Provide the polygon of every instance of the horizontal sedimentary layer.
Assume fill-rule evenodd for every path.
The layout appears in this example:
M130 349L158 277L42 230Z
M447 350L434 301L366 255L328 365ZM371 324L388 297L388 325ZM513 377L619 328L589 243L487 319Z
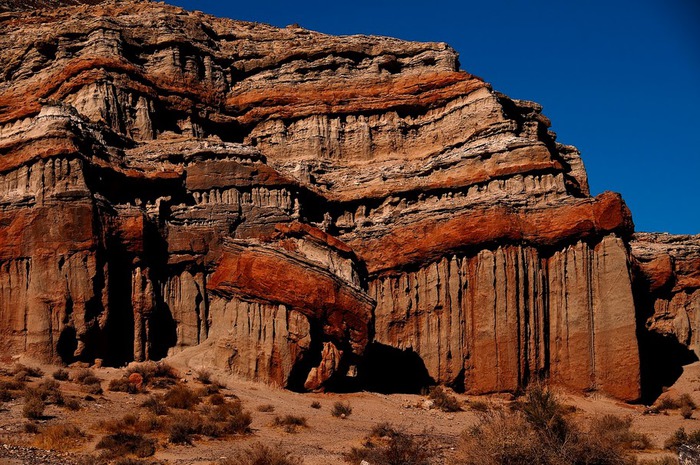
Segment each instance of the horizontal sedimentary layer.
M594 238L613 233L629 237L633 229L630 212L618 194L606 192L593 199L585 199L563 203L546 209L515 209L502 206L469 210L462 213L393 225L378 234L367 233L347 241L365 263L370 274L381 273L435 260L447 254L452 254L466 249L504 243L525 244L542 247L548 247L585 238Z

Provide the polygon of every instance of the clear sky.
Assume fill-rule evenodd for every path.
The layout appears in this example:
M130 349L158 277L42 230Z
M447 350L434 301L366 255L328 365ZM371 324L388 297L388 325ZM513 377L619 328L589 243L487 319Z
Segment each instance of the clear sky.
M700 234L700 18L699 0L575 1L536 0L444 1L305 1L249 0L228 2L208 0L169 0L169 3L225 17L262 22L282 27L295 22L306 28L331 34L374 34L421 41L444 41L459 51L462 68L490 82L494 88L514 98L536 101L543 105L560 142L577 146L582 153L593 195L606 190L621 192L633 214L637 231L655 231L688 234Z

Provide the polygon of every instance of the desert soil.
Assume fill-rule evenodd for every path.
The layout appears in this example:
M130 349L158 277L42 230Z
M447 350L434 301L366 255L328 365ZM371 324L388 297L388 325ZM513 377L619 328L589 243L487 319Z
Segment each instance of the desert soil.
M328 393L296 393L258 383L245 381L214 372L213 379L225 385L224 394L238 396L253 417L252 434L218 439L197 438L191 446L169 444L165 436L159 437L158 449L154 458L170 464L209 465L255 442L286 449L303 458L306 465L323 465L344 464L343 454L361 445L371 428L380 422L388 422L407 433L428 436L442 457L448 457L458 444L460 433L478 423L481 414L469 407L469 402L479 401L487 403L493 408L507 407L511 399L509 394L477 397L455 394L465 407L463 412L450 413L428 408L427 396L362 392L346 394ZM148 395L111 392L106 390L109 380L123 376L124 370L113 368L92 369L103 381L104 394L95 396L93 401L85 400L86 394L72 381L60 381L63 395L80 399L82 410L75 412L49 405L39 426L72 422L92 436L76 449L50 451L34 448L36 435L25 433L26 420L22 415L22 398L0 404L0 465L35 464L39 465L70 464L81 454L95 453L95 445L102 435L97 425L100 421L120 418L128 413L144 413L140 405ZM584 421L606 414L633 418L633 429L650 437L654 449L642 453L641 458L656 458L668 453L663 450L663 443L679 426L691 431L700 429L700 411L695 411L692 419L683 419L677 410L650 414L647 406L625 404L593 393L585 396L557 390L561 402L576 407L575 416ZM685 367L684 373L665 395L676 396L687 392L700 406L700 362ZM306 417L309 426L290 433L273 424L274 418L288 414ZM333 417L329 411L337 400L350 403L352 414L343 419ZM192 387L201 387L192 370L174 363L185 382ZM24 365L40 367L48 378L57 367L23 361ZM259 412L256 407L269 404L275 408L273 412ZM310 407L315 400L321 404L320 410Z

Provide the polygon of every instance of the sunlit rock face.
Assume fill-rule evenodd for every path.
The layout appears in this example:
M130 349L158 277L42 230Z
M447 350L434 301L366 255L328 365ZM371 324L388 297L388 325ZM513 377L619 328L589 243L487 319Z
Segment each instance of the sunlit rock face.
M281 28L214 17L161 4L127 1L21 11L7 1L0 16L0 279L0 348L7 356L22 353L53 361L104 359L109 365L164 357L197 347L199 359L245 377L300 390L387 386L378 367L391 365L409 387L437 381L471 393L517 391L540 377L577 391L598 390L623 400L639 399L642 387L639 340L641 275L650 283L644 295L655 296L649 328L695 345L698 260L640 245L649 238L637 237L630 254L633 223L621 196L609 192L591 198L584 167L576 148L557 143L540 106L495 92L485 81L460 70L457 53L443 43L418 43L368 36L333 37L295 27Z

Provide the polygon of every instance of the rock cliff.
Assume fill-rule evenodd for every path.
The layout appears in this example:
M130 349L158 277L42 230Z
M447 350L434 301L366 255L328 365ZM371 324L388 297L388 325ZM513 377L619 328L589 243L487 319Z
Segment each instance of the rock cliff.
M436 381L474 394L518 390L539 377L576 390L599 390L626 401L641 397L645 364L642 332L665 333L696 348L700 270L698 239L637 235L624 200L612 192L590 197L585 169L576 148L558 143L539 104L507 98L481 79L460 70L457 53L447 45L362 36L334 37L292 26L284 28L223 19L156 3L125 1L21 12L10 3L0 15L0 242L0 348L4 354L24 354L66 362L102 358L108 365L164 357L199 346L200 359L246 377L300 390L364 387L380 390L418 389Z

